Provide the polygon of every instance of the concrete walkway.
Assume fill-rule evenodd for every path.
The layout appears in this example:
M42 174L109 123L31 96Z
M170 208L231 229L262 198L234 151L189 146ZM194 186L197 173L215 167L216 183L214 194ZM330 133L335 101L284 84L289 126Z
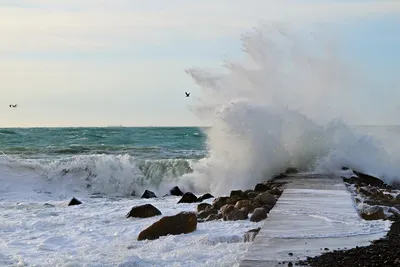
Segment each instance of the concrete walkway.
M368 245L370 240L378 239L384 236L388 226L388 222L378 221L365 221L359 218L350 194L346 189L341 178L314 174L298 174L281 180L289 183L275 206L271 211L260 231L251 245L240 267L248 267L261 266L265 267L276 266L294 266L298 260L305 260L307 256L315 256L327 251Z

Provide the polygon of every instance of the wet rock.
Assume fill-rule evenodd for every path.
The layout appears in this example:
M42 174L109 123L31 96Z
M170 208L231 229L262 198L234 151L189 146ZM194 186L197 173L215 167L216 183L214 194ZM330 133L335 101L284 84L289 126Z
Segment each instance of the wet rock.
M247 198L249 199L253 199L259 194L253 191L247 193Z
M131 217L142 218L146 218L161 215L161 213L157 208L150 204L144 204L146 205L134 206L131 210L126 216L127 218Z
M265 184L261 183L258 184L257 183L254 189L255 192L265 192L271 188Z
M281 195L283 191L281 190L277 187L274 187L268 191L270 194L279 196Z
M184 193L182 192L178 186L174 186L171 190L170 188L170 194L174 196L183 196Z
M218 214L211 214L204 220L207 221L211 221L218 220L222 219L222 214L220 213Z
M141 197L142 198L147 198L145 199L152 198L157 198L157 197L154 192L147 190L145 190L145 191Z
M267 218L267 211L263 208L256 208L250 218L250 221L254 222L258 222Z
M207 209L211 209L212 207L212 205L207 203L202 203L197 206L197 211L198 213L202 211Z
M198 198L198 202L201 202L207 199L214 198L214 196L209 193L207 193Z
M386 188L391 187L378 178L364 173L358 172L353 170L353 173L355 173L359 179L358 180L357 182L359 183L361 182L371 186L376 186L380 188Z
M366 208L360 212L360 216L365 220L376 220L385 219L386 217L386 216L382 207L380 206L372 206Z
M254 209L255 211L256 206L253 205L250 200L241 200L239 201L235 204L235 207L238 209L244 209L249 213L253 213Z
M197 198L194 194L190 192L186 192L178 202L178 204L181 203L193 203L197 202Z
M294 167L289 167L285 170L285 174L291 174L298 173L298 170Z
M162 218L141 232L138 237L138 241L145 240L152 240L157 239L161 236L172 235L176 235L189 233L195 231L197 227L197 217L195 213L191 212L181 212L176 215L172 216L167 216Z
M219 197L215 199L214 200L212 204L214 208L218 210L223 206L227 204L230 199L229 197Z
M70 200L70 201L68 205L68 206L79 205L83 203L74 197Z
M234 211L236 209L234 205L228 204L224 205L221 209L221 213L224 219L229 213L230 213Z
M257 201L261 204L266 204L271 206L275 205L276 201L276 200L275 196L274 196L268 192L264 192L257 195L258 196L254 199Z
M244 234L244 242L250 242L254 241L254 240L256 236L259 232L261 228L259 227L260 228L252 229L248 231Z
M199 214L198 212L198 216L197 214L198 218L202 219L207 218L209 215L216 214L214 215L218 214L218 210L209 208L210 209L206 209L202 211Z
M235 195L231 196L227 204L235 205L236 203L239 199L239 197Z
M223 216L223 219L227 221L231 221L244 220L248 219L248 215L247 211L241 209L239 210L235 208L234 207L233 211L232 211L225 216Z
M230 198L234 197L232 196L237 196L239 199L239 197L243 197L245 196L243 191L241 190L232 190L230 194Z

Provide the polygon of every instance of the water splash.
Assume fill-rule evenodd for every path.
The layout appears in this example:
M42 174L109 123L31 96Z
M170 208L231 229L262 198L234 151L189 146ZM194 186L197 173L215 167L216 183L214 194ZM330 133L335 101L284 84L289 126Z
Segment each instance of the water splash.
M211 122L212 128L206 132L208 137L209 156L194 165L194 172L183 176L181 186L196 191L211 191L218 194L226 193L232 189L253 187L255 183L268 179L291 165L301 170L317 170L332 173L344 165L383 176L387 181L396 179L399 172L398 158L390 158L383 147L373 138L355 134L351 128L345 124L346 113L341 100L348 96L348 90L357 85L348 68L341 60L332 43L316 35L281 25L265 25L243 35L242 39L244 51L248 57L241 62L233 62L225 64L225 72L215 73L201 69L190 69L186 71L202 89L197 105L192 108L196 115L208 122Z

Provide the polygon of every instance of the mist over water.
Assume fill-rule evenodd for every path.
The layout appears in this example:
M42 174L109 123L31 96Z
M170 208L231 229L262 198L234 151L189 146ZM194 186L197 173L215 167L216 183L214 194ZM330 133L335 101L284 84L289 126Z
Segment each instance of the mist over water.
M358 107L350 103L346 108L345 100L350 96L349 91L356 86L362 86L344 63L329 41L309 31L280 25L263 25L242 36L243 50L247 57L240 62L228 62L222 72L217 73L202 69L188 69L187 72L202 89L198 102L192 109L195 114L206 121L211 121L212 127L206 132L209 156L194 164L194 172L183 176L181 186L197 191L209 191L219 194L226 193L233 189L242 189L251 188L258 182L264 181L292 166L304 171L337 172L344 166L379 176L389 183L399 178L400 155L397 150L389 154L382 142L373 136L357 133L345 123L347 118L353 118L351 112L353 105L355 111Z

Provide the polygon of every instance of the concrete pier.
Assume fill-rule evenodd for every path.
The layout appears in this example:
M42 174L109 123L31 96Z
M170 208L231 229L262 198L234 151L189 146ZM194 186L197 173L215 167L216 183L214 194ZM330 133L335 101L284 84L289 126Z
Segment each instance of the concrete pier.
M300 260L304 260L309 256L313 257L327 251L369 245L369 241L381 238L385 235L388 227L387 222L381 221L364 221L358 215L351 196L340 177L314 174L299 174L281 179L288 184L275 206L270 212L260 231L251 245L245 257L239 267L258 267L293 266Z

